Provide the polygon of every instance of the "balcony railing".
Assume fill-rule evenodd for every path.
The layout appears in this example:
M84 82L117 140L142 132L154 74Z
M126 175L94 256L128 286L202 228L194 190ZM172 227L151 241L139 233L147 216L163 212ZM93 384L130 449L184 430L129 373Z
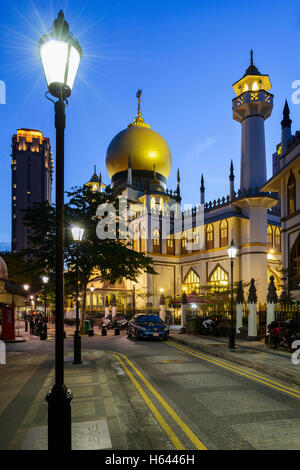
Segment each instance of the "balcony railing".
M273 95L263 90L259 90L257 91L247 91L243 93L237 97L233 99L233 110L235 110L244 104L257 101L261 101L273 105Z

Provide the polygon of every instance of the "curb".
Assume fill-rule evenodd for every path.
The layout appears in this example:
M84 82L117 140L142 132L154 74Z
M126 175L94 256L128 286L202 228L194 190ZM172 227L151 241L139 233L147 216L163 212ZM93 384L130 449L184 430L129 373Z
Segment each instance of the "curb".
M243 357L236 356L234 352L226 352L217 346L213 349L209 346L199 343L187 341L183 339L171 336L169 336L169 339L175 342L180 343L193 348L209 354L213 356L222 358L235 363L251 368L255 370L263 373L273 378L275 377L277 378L296 385L300 385L300 376L296 376L280 371L278 371L272 367L268 366L263 366L259 363L254 362Z

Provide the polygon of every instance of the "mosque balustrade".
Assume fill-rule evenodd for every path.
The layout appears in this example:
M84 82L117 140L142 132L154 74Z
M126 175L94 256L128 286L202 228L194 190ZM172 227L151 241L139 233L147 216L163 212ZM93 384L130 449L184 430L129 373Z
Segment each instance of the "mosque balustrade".
M268 103L268 104L273 105L273 95L263 90L259 90L257 91L246 91L237 97L233 99L232 104L233 102L233 110L237 109L244 104L257 101Z

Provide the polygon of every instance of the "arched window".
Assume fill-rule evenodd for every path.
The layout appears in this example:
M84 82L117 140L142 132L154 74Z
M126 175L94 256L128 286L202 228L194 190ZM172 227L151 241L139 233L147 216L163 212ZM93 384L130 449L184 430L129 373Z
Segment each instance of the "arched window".
M158 229L155 229L153 232L153 252L156 253L160 253L161 251L161 246L160 233Z
M271 225L268 225L267 228L267 239L268 249L274 248L273 247L273 230Z
M199 293L200 289L200 279L199 277L193 269L190 269L184 279L183 286L184 290L186 294L189 294L194 291L198 293Z
M212 289L212 290L216 290L221 291L226 290L226 289L228 285L228 275L224 269L221 266L217 265L218 266L214 269L209 278L209 284L211 285Z
M296 197L296 182L295 177L292 171L291 170L289 177L287 187L287 211L288 215L289 215L295 212L296 208L296 203L295 205Z
M275 250L277 251L281 251L281 237L280 228L278 227L276 227L275 232Z
M197 229L195 228L193 228L192 233L192 247L193 251L198 251L200 249L199 238L199 234Z
M298 238L295 243L291 251L291 256L290 275L290 290L300 290L300 236L298 236Z
M185 230L183 233L182 231L181 247L181 254L186 254L187 252L187 236Z
M220 247L226 247L228 244L228 223L225 219L220 222Z
M169 254L174 255L175 253L174 234L170 234L168 239L167 240L167 254Z
M213 226L212 224L208 224L206 230L206 249L208 250L214 248L214 231Z
M140 245L141 252L146 252L146 235L145 228L143 228L141 232Z

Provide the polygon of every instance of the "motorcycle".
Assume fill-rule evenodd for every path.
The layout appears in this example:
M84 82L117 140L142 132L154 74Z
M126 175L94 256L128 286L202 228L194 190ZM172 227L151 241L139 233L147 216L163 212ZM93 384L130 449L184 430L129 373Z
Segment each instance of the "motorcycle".
M280 346L286 348L289 352L293 352L292 344L297 338L296 330L291 320L289 320L284 323L284 326L280 326L278 322L274 321L267 325L267 333L265 339L265 344L270 348L276 348Z

